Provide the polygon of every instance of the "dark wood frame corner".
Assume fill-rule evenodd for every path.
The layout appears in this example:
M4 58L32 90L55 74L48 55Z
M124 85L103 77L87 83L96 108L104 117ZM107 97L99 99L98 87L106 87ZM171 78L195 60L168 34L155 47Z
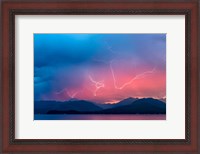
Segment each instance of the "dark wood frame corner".
M192 153L200 153L198 137L199 132L198 127L200 124L200 119L198 115L200 111L198 99L199 85L198 79L199 75L198 44L198 25L199 19L198 15L199 7L198 9L199 1L197 0L167 0L163 1L159 0L153 1L141 2L132 0L125 1L119 0L107 2L103 1L86 2L86 1L79 2L55 1L46 0L40 1L35 0L22 2L18 0L13 1L3 1L1 2L2 19L1 17L2 25L2 42L1 40L2 49L0 55L2 63L0 65L1 77L0 81L1 89L0 95L1 99L2 112L0 116L2 121L2 125L0 124L2 132L2 139L3 146L0 152L40 152L91 152L149 152L153 153L158 152L163 152ZM57 14L67 14L108 15L127 15L125 14L133 15L137 14L146 15L176 15L178 14L185 15L186 19L185 25L187 30L185 31L186 37L186 53L185 51L186 63L185 67L186 73L185 75L186 79L186 113L186 139L142 139L123 139L117 140L96 139L98 140L91 139L83 140L85 139L71 140L69 139L57 140L15 139L15 68L15 15L33 15L35 14L40 15L44 14L48 15Z

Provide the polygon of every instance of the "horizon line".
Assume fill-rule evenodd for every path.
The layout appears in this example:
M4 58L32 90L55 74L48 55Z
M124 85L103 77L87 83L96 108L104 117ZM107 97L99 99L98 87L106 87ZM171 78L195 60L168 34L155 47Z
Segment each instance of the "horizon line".
M164 99L166 100L166 97L156 98L158 97L128 97L126 98L125 98L121 100L116 101L116 103L109 103L103 102L105 103L100 103L94 102L90 100L82 99L72 98L64 100L34 100L34 102L37 101L51 101L64 102L69 101L74 99L78 101L82 101L80 100L85 101L86 101L97 104L118 104L119 102L124 100L127 99L131 98L136 99L143 99L147 98L145 99L150 98L159 100ZM165 101L164 103L166 103Z

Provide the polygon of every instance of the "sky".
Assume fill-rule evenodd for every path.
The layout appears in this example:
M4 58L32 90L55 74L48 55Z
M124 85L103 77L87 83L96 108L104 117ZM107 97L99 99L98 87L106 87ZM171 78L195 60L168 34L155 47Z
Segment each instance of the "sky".
M126 98L131 97L144 98L142 97L162 98L166 98L166 34L34 34L34 100L50 100L65 101L71 99L79 99L92 101L98 103L115 103Z

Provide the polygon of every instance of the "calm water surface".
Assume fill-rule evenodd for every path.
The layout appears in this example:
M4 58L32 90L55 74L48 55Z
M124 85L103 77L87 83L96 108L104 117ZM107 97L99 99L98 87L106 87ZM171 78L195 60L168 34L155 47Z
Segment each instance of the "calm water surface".
M166 120L166 115L162 114L158 115L146 115L124 114L125 115L119 114L63 114L65 115L61 114L35 114L34 116L34 120Z

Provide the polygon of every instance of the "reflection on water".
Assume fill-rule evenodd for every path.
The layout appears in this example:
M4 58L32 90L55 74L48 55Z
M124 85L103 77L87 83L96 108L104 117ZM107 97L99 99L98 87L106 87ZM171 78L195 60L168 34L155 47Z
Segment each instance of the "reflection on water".
M165 114L155 115L147 115L138 114L140 115L130 114L51 114L35 114L34 116L34 120L166 120L166 116Z

